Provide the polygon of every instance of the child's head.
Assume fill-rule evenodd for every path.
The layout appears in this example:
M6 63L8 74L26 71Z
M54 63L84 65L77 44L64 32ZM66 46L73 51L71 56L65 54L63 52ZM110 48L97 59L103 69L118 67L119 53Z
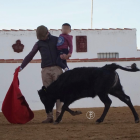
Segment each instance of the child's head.
M71 25L67 23L64 23L62 26L62 30L61 30L63 34L69 34L71 31Z

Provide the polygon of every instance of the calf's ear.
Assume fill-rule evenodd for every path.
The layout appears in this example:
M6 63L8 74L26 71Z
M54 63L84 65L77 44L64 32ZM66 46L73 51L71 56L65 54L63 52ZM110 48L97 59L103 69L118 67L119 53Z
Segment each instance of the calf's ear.
M46 92L46 89L48 89L44 86L42 86L42 90Z

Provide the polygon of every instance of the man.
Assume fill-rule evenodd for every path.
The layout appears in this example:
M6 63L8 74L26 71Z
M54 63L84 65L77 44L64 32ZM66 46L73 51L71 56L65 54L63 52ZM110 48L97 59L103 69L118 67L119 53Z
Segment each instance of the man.
M40 52L41 56L41 60L42 60L41 64L42 72L42 78L43 86L47 87L46 88L54 81L58 78L58 76L62 74L63 73L61 68L60 67L56 65L57 54L57 50L56 45L57 45L58 37L54 36L53 36L48 32L48 28L42 25L43 26L39 26L36 31L36 35L39 41L35 43L34 47L33 48L29 54L25 57L21 65L20 70L20 71L25 68L25 67L33 58L38 51ZM58 117L61 112L62 103L61 103L59 99L56 102L56 118ZM43 123L52 123L53 121L53 112L49 112L51 113L47 113L47 119L42 122ZM68 55L65 55L65 54L61 56L61 59L65 59L64 60L68 59Z

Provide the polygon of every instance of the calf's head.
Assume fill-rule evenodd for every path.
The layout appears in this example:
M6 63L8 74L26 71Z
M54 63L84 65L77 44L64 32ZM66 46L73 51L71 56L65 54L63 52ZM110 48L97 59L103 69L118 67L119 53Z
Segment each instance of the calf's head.
M41 102L44 104L46 112L47 113L52 112L54 105L56 101L53 97L52 99L52 95L51 97L49 93L47 93L47 91L46 87L43 86L42 89L41 88L38 92Z

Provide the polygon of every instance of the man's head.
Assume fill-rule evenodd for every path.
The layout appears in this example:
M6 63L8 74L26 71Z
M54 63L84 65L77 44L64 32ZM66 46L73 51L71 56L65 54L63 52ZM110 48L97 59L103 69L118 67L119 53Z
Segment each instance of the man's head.
M71 31L71 25L67 23L64 23L62 26L62 30L61 30L63 34L69 34Z
M48 33L48 28L42 25L40 26L38 26L36 31L36 35L39 40L46 40L48 36L49 32Z

